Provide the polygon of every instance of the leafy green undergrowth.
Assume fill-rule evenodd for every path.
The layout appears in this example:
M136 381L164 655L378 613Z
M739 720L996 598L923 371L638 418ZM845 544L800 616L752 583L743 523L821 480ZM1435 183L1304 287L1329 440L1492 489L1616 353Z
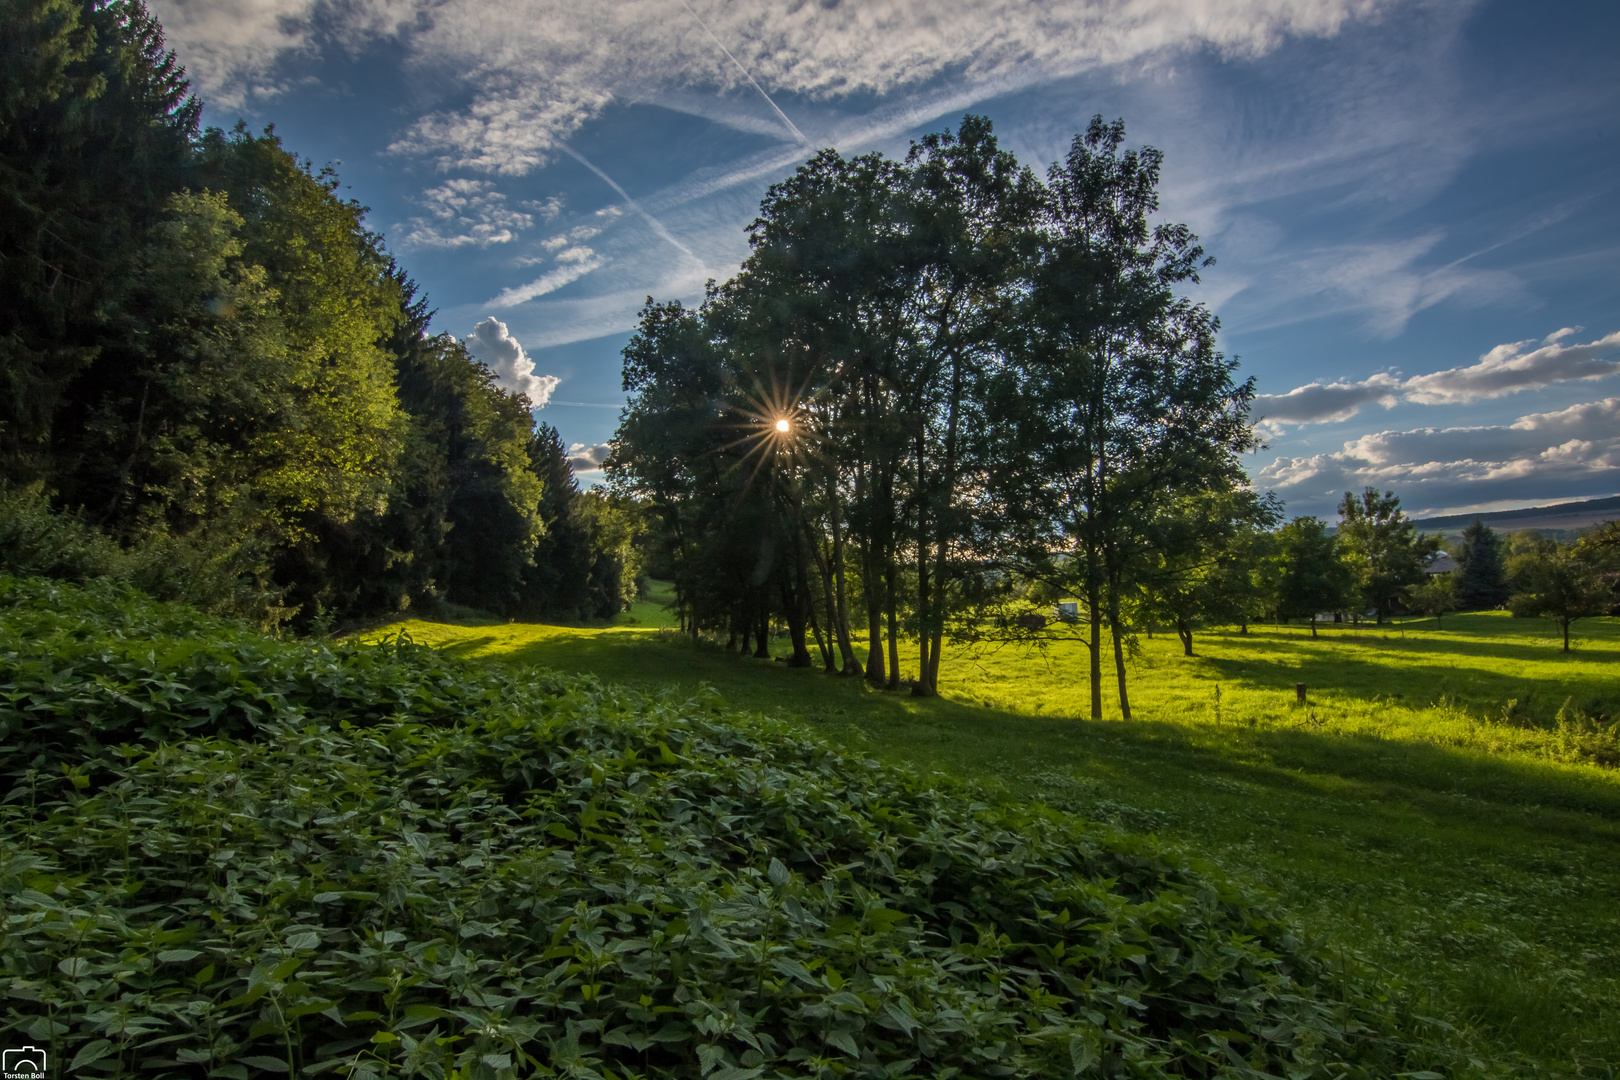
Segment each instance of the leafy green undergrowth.
M1375 988L1313 953L1291 928L1227 883L1147 840L1087 830L1061 814L975 801L970 788L929 788L893 768L840 756L786 728L721 712L714 699L642 696L582 678L501 676L418 655L414 649L273 642L130 595L10 582L4 594L4 770L13 782L0 813L5 1027L78 1075L345 1075L667 1077L1390 1076L1422 1065L1395 1036L1398 1020ZM248 654L253 675L215 679L255 708L194 723L206 692L184 682ZM126 741L119 746L39 689L46 670L57 695L91 702ZM60 736L18 743L32 713ZM389 682L418 670L408 694ZM128 686L169 688L137 697Z

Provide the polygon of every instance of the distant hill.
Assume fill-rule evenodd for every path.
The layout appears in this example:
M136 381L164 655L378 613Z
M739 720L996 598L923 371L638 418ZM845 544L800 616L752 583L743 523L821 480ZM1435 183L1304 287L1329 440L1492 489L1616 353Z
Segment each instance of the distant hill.
M1620 518L1620 496L1495 512L1461 514L1413 520L1423 532L1449 534L1459 533L1477 519L1499 531L1534 529L1552 532L1569 532Z

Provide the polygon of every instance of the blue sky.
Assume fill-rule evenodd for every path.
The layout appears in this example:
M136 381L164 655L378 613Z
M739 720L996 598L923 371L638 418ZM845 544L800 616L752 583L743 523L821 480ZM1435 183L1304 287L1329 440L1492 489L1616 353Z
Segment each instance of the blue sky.
M1197 292L1223 319L1222 348L1257 379L1268 448L1248 461L1256 485L1282 494L1291 512L1329 515L1342 490L1392 488L1418 514L1526 505L1620 493L1620 84L1618 4L1372 0L1116 0L1049 4L1024 0L572 0L149 0L208 103L207 123L274 123L293 151L330 162L438 309L435 328L461 335L509 384L548 402L537 414L576 446L584 481L618 421L620 352L645 297L698 299L705 279L735 272L763 191L819 147L901 154L916 135L954 125L965 110L990 115L1005 146L1038 170L1058 158L1093 113L1124 117L1132 140L1164 149L1163 216L1191 224L1217 261Z

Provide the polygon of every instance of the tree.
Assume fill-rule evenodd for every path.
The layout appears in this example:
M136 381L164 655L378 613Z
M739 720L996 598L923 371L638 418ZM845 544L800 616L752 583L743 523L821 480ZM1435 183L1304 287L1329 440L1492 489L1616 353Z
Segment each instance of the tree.
M165 215L167 199L185 187L190 167L190 146L201 110L155 19L136 0L9 0L0 7L0 302L0 476L15 482L48 481L72 465L51 448L63 409L72 407L73 388L98 385L85 375L107 344L125 338L126 293L146 247L146 231Z
M1316 517L1302 516L1293 519L1278 532L1280 574L1275 608L1281 618L1309 618L1312 638L1317 636L1316 623L1318 614L1324 611L1339 611L1351 600L1355 587L1353 572L1340 555L1337 537L1327 532L1325 523Z
M1377 621L1380 625L1406 587L1423 582L1428 562L1438 549L1438 538L1418 535L1414 524L1401 511L1398 497L1392 492L1378 493L1374 487L1367 487L1359 499L1347 492L1339 506L1340 519L1339 534L1343 539L1344 556L1353 568L1363 603L1375 608Z
M1172 623L1182 643L1185 656L1193 656L1193 633L1201 624L1245 622L1257 609L1259 597L1255 563L1265 530L1275 527L1281 515L1275 496L1261 497L1246 488L1236 490L1203 492L1183 497L1165 508L1144 536L1143 565L1137 574L1144 593L1142 614L1152 620Z
M1194 281L1209 261L1187 226L1152 224L1163 154L1152 148L1125 150L1123 122L1106 123L1098 115L1049 174L1041 250L1020 324L1027 327L1026 355L999 388L993 407L999 442L1011 457L991 474L1010 535L1020 539L1031 572L1063 579L1061 587L1080 597L1088 611L1091 716L1101 718L1101 643L1104 622L1111 632L1121 715L1129 718L1123 604L1136 537L1169 496L1231 482L1239 473L1236 454L1254 443L1247 412L1254 384L1235 381L1235 363L1214 350L1218 321L1205 307L1175 296L1174 287Z
M1453 572L1457 604L1462 610L1482 610L1495 609L1506 602L1511 592L1506 576L1506 559L1501 537L1477 517L1464 531L1453 553L1458 568Z
M1405 593L1408 606L1419 613L1436 618L1437 629L1441 627L1441 619L1444 613L1457 609L1454 574L1433 574L1424 582L1407 586Z
M1507 602L1514 617L1544 617L1552 620L1561 634L1563 652L1569 653L1571 627L1577 620L1606 614L1615 601L1614 590L1593 560L1586 558L1577 545L1548 540L1532 534L1515 536L1514 553L1508 564L1508 575L1514 591Z

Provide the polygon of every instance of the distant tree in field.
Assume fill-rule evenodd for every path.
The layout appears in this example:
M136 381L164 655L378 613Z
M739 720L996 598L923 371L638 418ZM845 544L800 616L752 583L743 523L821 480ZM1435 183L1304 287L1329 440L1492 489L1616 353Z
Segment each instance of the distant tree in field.
M1135 574L1143 591L1140 613L1154 620L1172 623L1182 643L1185 656L1193 656L1193 633L1198 626L1236 622L1246 624L1261 600L1256 564L1263 548L1261 540L1280 518L1279 502L1272 496L1261 497L1246 488L1202 493L1178 500L1153 520L1144 534L1140 568Z
M1502 539L1495 531L1477 519L1464 531L1453 555L1458 567L1453 573L1457 606L1461 610L1494 609L1506 602L1511 592L1506 576L1506 556Z
M1539 616L1552 620L1561 633L1564 652L1569 652L1571 625L1580 619L1607 614L1615 600L1614 588L1603 573L1601 566L1576 544L1560 543L1531 535L1520 534L1514 537L1514 553L1508 564L1508 576L1514 590L1507 603L1515 617Z
M1440 627L1443 613L1457 609L1455 580L1452 574L1434 574L1424 582L1408 586L1405 593L1407 605L1413 610L1436 618L1437 628Z
M1363 602L1373 607L1380 624L1404 589L1423 582L1428 562L1438 549L1438 538L1418 535L1415 524L1400 510L1399 498L1392 492L1379 493L1375 488L1367 487L1359 498L1347 492L1339 505L1340 523L1338 531L1343 543L1344 556L1353 569Z
M1295 518L1278 532L1279 565L1280 571L1275 611L1283 618L1309 618L1313 638L1317 636L1316 619L1319 612L1340 610L1354 598L1355 582L1352 569L1341 556L1337 537L1327 532L1325 523L1316 517L1304 516Z

